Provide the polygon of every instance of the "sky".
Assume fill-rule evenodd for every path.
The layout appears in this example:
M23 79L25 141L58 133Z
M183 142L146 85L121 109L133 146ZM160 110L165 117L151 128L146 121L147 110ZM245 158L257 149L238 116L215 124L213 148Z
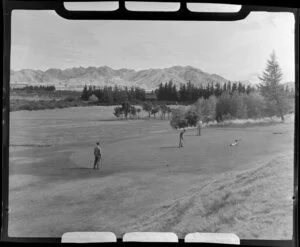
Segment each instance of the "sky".
M177 65L184 66L189 65L211 74L218 74L229 80L247 80L254 83L259 81L258 77L266 67L266 61L274 49L283 74L283 81L295 81L294 58L294 16L289 13L272 13L262 12L252 13L244 20L230 22L162 21L145 21L67 20L57 15L54 11L14 10L12 14L11 49L11 69L15 70L28 69L46 70L50 68L58 68L63 69L75 67L108 66L116 69L125 68L137 70L153 68L166 68ZM220 7L219 10L226 9Z

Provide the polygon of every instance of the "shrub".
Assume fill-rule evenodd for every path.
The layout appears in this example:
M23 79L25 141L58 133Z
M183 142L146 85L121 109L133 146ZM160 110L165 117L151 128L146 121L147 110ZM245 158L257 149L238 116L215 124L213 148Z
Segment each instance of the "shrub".
M231 114L233 110L233 106L230 94L227 92L223 92L225 93L222 93L216 105L216 119L217 121L221 121L223 120L223 116L225 116L228 114L232 115Z
M172 112L172 110L168 105L166 109L167 111L168 119L170 119L170 116Z
M200 119L200 115L194 110L188 110L185 115L185 119L187 123L188 126L196 126L198 122Z
M235 107L235 112L233 113L236 118L241 119L246 119L248 117L247 112L248 111L246 101L246 94L240 93L234 93L232 96L232 100Z
M141 111L141 108L137 108L136 110L138 118L139 118L139 115Z
M172 110L172 114L170 122L171 127L175 129L182 128L184 128L188 126L188 120L186 118L186 113L184 108L182 107L175 109Z
M94 102L98 102L99 100L97 96L94 95L96 94L92 94L88 99L88 101Z
M121 105L121 107L123 114L124 114L126 119L127 119L127 117L130 112L131 105L130 104L127 100L125 103L124 101Z
M144 111L148 112L148 115L150 119L150 116L152 108L152 104L148 102L144 102L146 103L143 103L142 107Z
M21 110L27 110L32 111L33 110L33 106L29 104L24 104L26 105L22 105L18 108Z
M161 114L161 119L165 119L166 114L168 110L168 106L167 106L164 104L163 104L159 106Z
M263 116L265 103L264 99L260 94L256 92L253 92L251 93L245 97L245 102L247 106L247 114L248 118L256 118L261 117Z
M231 113L227 113L227 114L222 115L222 120L224 121L228 120L232 120L234 118L229 114Z
M206 110L205 115L209 121L214 121L216 118L216 110L217 100L216 96L213 95L209 97L205 102L206 103L205 106Z
M132 118L136 117L137 113L137 108L134 106L130 106L129 113L131 118Z
M186 119L182 119L184 120L180 120L178 123L178 128L184 128L188 127L188 123Z
M71 96L66 96L68 97L64 98L64 101L69 102L73 102L77 100L76 98Z
M118 118L123 114L122 109L122 107L115 107L114 110L113 114Z
M202 96L201 98L199 98L195 104L194 103L195 109L199 115L204 116L205 114L205 100Z
M159 106L155 105L153 105L151 109L151 114L155 116L153 117L156 118L156 114L158 113L160 109Z

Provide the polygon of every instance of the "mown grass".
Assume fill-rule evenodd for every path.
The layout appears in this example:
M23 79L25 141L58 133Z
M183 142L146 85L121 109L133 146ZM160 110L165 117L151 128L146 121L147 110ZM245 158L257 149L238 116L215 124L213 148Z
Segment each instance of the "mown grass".
M139 229L141 231L171 231L176 233L182 239L187 233L194 232L212 232L235 233L242 239L291 239L292 235L293 215L292 209L293 205L292 199L293 189L293 167L292 152L287 152L281 155L268 162L262 161L262 163L252 167L248 171L228 172L216 177L208 184L199 186L198 191L194 189L185 196L164 204L160 207L139 219L138 224L133 224L133 230Z
M233 175L228 174L224 174L222 179L219 179L211 184L207 190L199 194L200 202L202 210L200 212L196 210L193 213L205 219L204 223L200 221L197 226L195 221L190 225L203 232L234 232L241 238L289 239L292 235L292 208L293 170L292 153L288 153L266 163L263 163L258 167L242 173Z

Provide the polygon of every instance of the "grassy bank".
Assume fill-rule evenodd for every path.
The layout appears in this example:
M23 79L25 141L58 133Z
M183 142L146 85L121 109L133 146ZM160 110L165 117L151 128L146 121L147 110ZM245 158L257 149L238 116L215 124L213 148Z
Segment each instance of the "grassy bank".
M214 178L211 182L199 185L190 190L186 195L163 205L137 220L139 223L133 226L131 230L147 231L156 230L163 231L170 230L177 233L182 238L188 233L197 231L202 232L228 232L228 228L232 232L237 234L242 239L275 239L291 239L292 235L292 223L293 219L292 215L293 175L293 152L286 152L269 161L262 161L258 164L254 164L249 170L241 172L228 172Z

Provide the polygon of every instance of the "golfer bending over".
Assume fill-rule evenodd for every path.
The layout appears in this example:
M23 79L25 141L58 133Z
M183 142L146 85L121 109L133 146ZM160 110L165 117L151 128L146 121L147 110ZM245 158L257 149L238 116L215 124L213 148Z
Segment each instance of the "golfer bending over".
M182 147L183 147L183 142L184 138L183 140L183 135L185 131L185 128L184 130L180 132L179 139L179 148Z
M94 165L93 169L99 169L99 165L100 161L102 166L102 163L101 150L99 142L97 142L97 146L94 149L94 157L95 155Z

